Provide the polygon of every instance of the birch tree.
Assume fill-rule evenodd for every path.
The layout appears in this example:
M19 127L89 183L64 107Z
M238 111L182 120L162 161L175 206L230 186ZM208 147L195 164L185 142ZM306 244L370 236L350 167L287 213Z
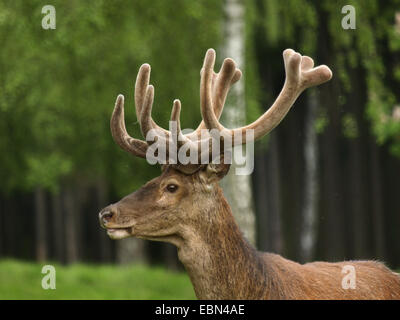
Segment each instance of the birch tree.
M316 239L317 201L318 179L318 154L317 133L315 128L316 112L318 104L318 98L315 91L311 91L307 97L307 109L308 107L305 123L305 140L303 149L304 151L305 169L304 174L304 199L302 211L302 225L300 237L300 258L303 262L310 261L313 257Z
M235 166L234 162L231 169L226 177L222 181L222 186L226 197L232 208L234 216L245 236L251 243L255 244L255 214L253 208L253 202L250 175L239 175L235 174ZM245 34L244 36L245 21L244 17L245 11L245 6L241 0L226 0L224 4L225 17L224 26L224 38L221 50L221 57L231 57L243 71L244 63ZM236 83L231 89L222 117L223 122L229 127L239 127L244 125L246 121L246 114L244 90L244 82L243 80Z

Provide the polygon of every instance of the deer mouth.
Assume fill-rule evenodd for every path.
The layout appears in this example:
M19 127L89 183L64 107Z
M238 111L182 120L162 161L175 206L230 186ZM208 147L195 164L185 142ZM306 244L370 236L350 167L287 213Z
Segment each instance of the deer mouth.
M122 228L107 228L107 234L111 239L116 240L122 239L133 236L133 228L131 227L124 227Z

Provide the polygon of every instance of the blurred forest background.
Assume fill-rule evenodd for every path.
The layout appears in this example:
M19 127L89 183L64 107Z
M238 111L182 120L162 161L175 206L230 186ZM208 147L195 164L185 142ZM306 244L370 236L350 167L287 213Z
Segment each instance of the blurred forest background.
M234 57L243 71L241 98L232 100L230 107L242 111L246 122L253 121L267 109L278 95L284 80L282 51L289 47L314 58L317 65L326 64L332 69L334 77L329 83L303 93L282 123L256 146L255 171L250 179L252 193L247 198L248 212L235 212L239 216L254 213L255 221L242 226L246 235L253 235L257 248L278 253L296 261L358 259L374 258L385 261L392 267L400 267L400 1L259 0L149 1L100 0L95 1L10 1L0 0L0 258L9 257L41 261L117 263L143 261L179 268L174 248L166 244L126 240L115 242L109 239L98 224L98 213L101 208L116 201L159 174L160 169L122 151L112 140L108 122L118 93L126 95L126 127L133 137L142 137L134 115L133 88L139 66L146 62L152 65L151 80L156 90L153 114L157 122L167 128L173 98L182 99L182 127L195 128L201 119L199 108L199 73L206 50L211 47L217 50L218 67L225 56ZM49 3L56 8L56 30L42 30L42 7ZM342 6L353 5L356 10L356 29L342 29ZM231 179L227 185L241 182Z

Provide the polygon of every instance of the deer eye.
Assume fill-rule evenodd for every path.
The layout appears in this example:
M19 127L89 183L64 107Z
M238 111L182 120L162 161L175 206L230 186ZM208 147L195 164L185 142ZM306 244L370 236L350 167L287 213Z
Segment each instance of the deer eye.
M166 188L168 192L173 193L177 191L178 187L177 185L173 184L168 184Z

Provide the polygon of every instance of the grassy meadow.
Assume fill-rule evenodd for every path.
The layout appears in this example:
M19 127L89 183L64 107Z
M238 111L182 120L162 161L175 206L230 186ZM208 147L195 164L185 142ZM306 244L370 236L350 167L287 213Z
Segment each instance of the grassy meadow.
M47 263L54 266L56 270L56 289L44 290L41 285L42 279L45 275L41 273L44 264L11 260L0 260L0 300L9 299L124 299L196 299L188 276L184 273L171 272L160 267L151 267L140 265L121 266L111 265L99 265L79 264L64 266L59 264Z

